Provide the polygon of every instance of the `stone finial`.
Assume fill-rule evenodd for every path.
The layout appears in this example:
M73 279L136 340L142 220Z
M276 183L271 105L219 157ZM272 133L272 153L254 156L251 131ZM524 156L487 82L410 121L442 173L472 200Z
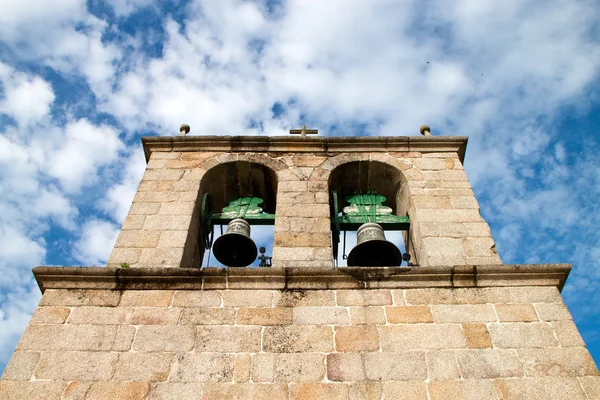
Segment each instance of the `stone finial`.
M422 125L420 128L420 133L425 136L432 136L430 132L430 127L427 125Z
M179 136L183 136L187 135L190 131L190 126L186 124L182 124L180 127Z

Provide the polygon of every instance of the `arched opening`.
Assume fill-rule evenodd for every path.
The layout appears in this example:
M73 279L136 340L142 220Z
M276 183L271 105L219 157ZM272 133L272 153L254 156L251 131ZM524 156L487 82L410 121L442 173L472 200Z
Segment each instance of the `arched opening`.
M336 262L338 266L346 266L345 255L356 245L356 238L354 232L365 222L375 222L382 226L385 232L386 239L394 244L399 250L401 254L407 253L414 254L408 245L409 227L408 213L410 200L406 179L399 169L382 162L366 160L348 162L339 166L332 171L329 181L329 189L332 194L330 199L332 207L332 245L335 260L337 254L341 249L342 257L338 256ZM362 197L356 195L367 195L371 195L370 199L381 199L379 203L371 209L369 205L359 204ZM338 228L334 220L337 215Z
M234 161L220 164L207 171L202 178L193 218L184 253L184 260L187 260L186 266L199 268L205 266L224 266L208 253L208 257L204 254L213 250L208 248L221 234L226 232L228 222L235 218L226 213L237 200L250 198L254 199L251 206L255 209L260 208L258 214L246 215L247 206L238 218L245 219L251 226L251 237L258 247L266 246L266 254L272 254L272 243L274 216L276 207L277 175L273 170L263 164L247 161ZM202 200L206 201L206 194L210 195L211 209L207 210ZM208 210L212 217L210 225L205 224ZM208 231L214 229L214 235ZM270 237L269 243L264 242ZM251 266L257 264L256 260Z

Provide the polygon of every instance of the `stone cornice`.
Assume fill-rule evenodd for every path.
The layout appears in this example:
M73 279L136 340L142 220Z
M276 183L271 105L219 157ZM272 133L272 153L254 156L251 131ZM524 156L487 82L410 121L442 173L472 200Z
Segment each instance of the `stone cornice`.
M146 290L171 289L184 290L261 289L284 290L392 288L443 288L531 286L557 286L561 291L571 269L571 264L528 264L520 265L463 266L449 267L395 267L311 268L210 268L200 269L166 268L136 268L60 267L35 267L33 272L40 288L43 292L47 289L98 289L123 290L127 289Z
M325 154L351 152L419 152L423 153L442 152L452 152L458 153L460 159L463 163L468 139L466 136L400 136L396 137L382 136L354 137L308 137L304 138L291 136L154 136L141 138L147 162L154 151L171 152L191 152L195 151L218 152L237 152L308 153Z

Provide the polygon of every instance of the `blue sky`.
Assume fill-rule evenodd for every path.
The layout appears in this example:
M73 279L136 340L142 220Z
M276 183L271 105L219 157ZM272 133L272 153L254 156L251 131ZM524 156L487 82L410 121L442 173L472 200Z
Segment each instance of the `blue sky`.
M145 135L175 135L181 122L191 124L193 134L244 135L283 135L305 123L326 135L418 135L419 126L427 122L435 135L466 135L470 137L465 165L485 218L489 222L504 263L573 263L573 270L563 293L595 361L600 362L600 306L595 295L600 287L599 136L600 11L595 0L570 0L340 1L248 1L52 0L0 0L0 259L0 371L4 368L40 296L30 270L37 265L102 265L108 257L145 166L139 138Z

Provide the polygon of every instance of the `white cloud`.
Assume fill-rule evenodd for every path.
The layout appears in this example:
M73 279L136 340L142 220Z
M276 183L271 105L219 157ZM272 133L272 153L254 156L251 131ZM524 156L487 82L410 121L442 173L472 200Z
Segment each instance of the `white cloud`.
M16 72L5 66L0 66L0 80L4 88L3 98L0 102L0 113L6 113L16 120L22 126L40 119L48 114L51 106L54 101L55 95L50 84L38 76L29 76L25 74Z
M84 222L79 238L75 243L73 247L73 256L79 261L89 266L98 266L105 263L115 242L119 232L119 227L110 222L96 219L92 219Z

